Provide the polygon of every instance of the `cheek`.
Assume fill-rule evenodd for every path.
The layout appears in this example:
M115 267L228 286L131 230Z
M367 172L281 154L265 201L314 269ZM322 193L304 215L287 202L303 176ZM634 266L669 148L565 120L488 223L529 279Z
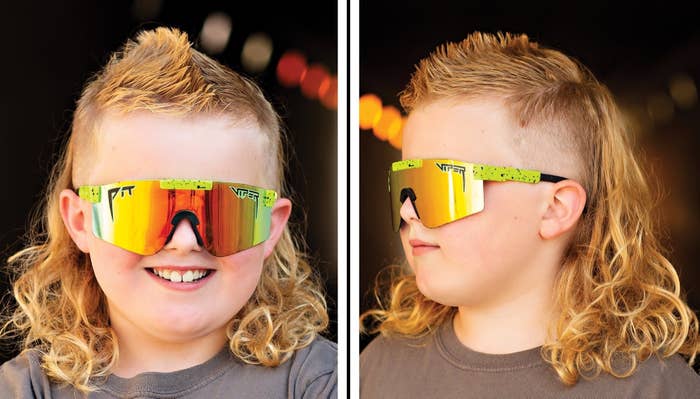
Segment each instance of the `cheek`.
M535 190L528 186L511 184L495 184L488 187L485 192L485 207L483 211L446 226L440 233L446 244L446 256L456 263L472 263L468 266L491 271L508 270L521 264L533 250L538 238L538 199Z
M246 301L251 296L255 289L261 276L264 259L264 245L259 245L229 256L224 257L219 260L220 271L224 279L227 286L234 288L232 292L237 294L237 297L245 296Z
M96 238L94 237L89 239L90 251L89 255L94 269L97 275L99 269L100 273L109 271L115 273L125 272L136 267L143 256L125 250Z
M476 214L444 226L439 232L439 240L445 259L449 264L460 265L470 268L482 268L485 258L488 259L491 248L492 227L490 218L486 217L482 214Z
M115 298L120 297L125 293L133 292L132 290L144 288L140 285L145 283L135 273L142 272L139 266L142 256L122 249L102 241L93 237L90 241L90 257L95 277L100 287L108 298Z

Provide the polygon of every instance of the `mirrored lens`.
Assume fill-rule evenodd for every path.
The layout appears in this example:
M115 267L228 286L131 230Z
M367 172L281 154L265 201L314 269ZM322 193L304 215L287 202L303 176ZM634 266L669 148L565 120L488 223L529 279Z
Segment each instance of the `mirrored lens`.
M434 228L481 211L483 207L483 181L474 178L472 164L449 160L430 159L428 160L407 160L394 163L389 175L389 187L393 230L398 231L402 221L400 211L401 207L406 200L412 201L417 215L424 226Z
M96 236L119 247L143 255L153 255L165 245L173 230L186 214L202 245L215 256L226 256L252 247L265 241L269 237L271 209L277 196L274 191L241 184L214 182L209 184L206 189L163 188L160 181L134 181L94 187L98 190L95 198L100 198L93 205L93 231Z

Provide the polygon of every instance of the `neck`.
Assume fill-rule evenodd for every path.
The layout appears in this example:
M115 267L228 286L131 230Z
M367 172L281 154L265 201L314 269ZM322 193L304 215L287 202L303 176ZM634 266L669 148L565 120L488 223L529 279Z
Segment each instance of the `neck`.
M112 372L116 375L123 378L129 378L145 372L171 372L185 369L201 364L214 357L227 343L228 339L224 328L212 334L200 337L192 337L184 341L172 340L162 337L155 336L146 331L136 328L132 325L126 326L114 321L128 322L123 319L112 317L112 327L115 331L118 338L119 352L118 362Z
M456 335L461 343L474 351L491 354L504 354L522 351L541 346L547 342L548 338L547 332L549 324L555 316L555 304L552 296L555 273L558 269L558 265L547 271L539 267L538 279L527 279L520 290L514 290L510 293L493 298L489 303L481 303L459 307L453 322Z

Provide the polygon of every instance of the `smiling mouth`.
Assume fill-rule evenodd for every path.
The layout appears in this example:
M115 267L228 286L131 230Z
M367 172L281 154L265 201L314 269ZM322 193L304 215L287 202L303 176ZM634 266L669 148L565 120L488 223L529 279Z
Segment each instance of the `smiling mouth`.
M177 283L191 283L196 282L206 277L213 272L213 270L207 269L178 270L162 268L148 268L147 271L164 280Z

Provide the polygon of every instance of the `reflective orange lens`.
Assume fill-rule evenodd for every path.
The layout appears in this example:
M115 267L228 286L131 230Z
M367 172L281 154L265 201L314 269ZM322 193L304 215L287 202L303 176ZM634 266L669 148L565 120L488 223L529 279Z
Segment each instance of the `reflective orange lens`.
M93 232L98 237L121 248L143 255L153 255L165 245L177 225L183 219L188 219L197 236L199 244L216 256L226 256L252 247L265 241L269 237L271 209L278 195L272 190L243 184L197 180L172 180L129 181L99 186L85 186L78 189L81 197L93 203Z
M433 228L459 219L483 210L483 181L474 178L473 165L449 160L408 160L394 163L389 174L389 191L390 195L393 229L398 232L402 219L400 213L401 207L406 200L410 200L419 219L425 227Z

